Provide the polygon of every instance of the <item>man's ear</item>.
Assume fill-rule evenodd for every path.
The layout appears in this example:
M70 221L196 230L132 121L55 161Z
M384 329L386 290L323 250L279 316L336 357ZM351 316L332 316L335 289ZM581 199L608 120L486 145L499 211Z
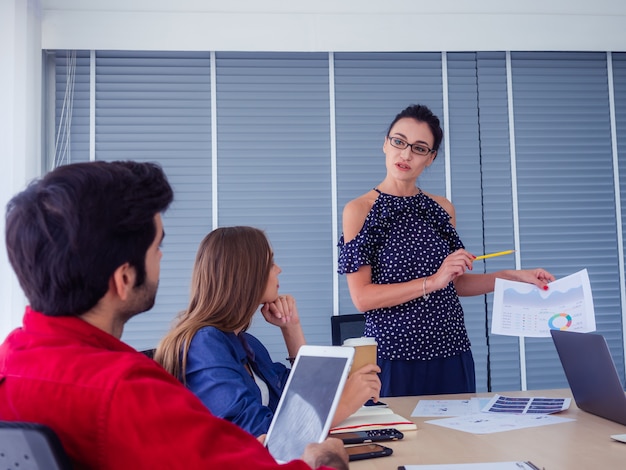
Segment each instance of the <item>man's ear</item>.
M134 287L135 286L136 274L135 268L128 263L124 263L115 270L110 279L108 288L122 300L126 300Z

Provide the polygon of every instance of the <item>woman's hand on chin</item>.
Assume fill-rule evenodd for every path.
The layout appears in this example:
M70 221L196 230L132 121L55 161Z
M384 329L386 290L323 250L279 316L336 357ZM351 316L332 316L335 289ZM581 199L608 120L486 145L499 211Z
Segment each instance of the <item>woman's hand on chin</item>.
M287 327L291 325L296 325L300 323L296 302L293 296L286 294L288 295L281 295L274 301L264 303L261 307L261 313L267 322L276 326L283 327Z

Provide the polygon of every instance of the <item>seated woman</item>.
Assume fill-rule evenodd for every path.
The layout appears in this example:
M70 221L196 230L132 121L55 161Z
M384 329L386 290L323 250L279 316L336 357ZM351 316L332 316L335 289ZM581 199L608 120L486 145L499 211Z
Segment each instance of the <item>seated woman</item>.
M155 359L199 397L213 414L231 421L258 437L266 434L290 370L283 363L273 362L267 350L257 338L246 332L256 311L261 305L261 313L267 322L280 328L290 358L294 358L305 341L295 301L291 295L278 295L280 267L274 263L272 248L263 231L252 227L221 227L208 234L201 243L196 258L192 276L191 299L187 309L180 314L174 327L162 340L156 350ZM358 369L348 379L332 425L338 424L358 409L370 398L378 401L381 385L377 373L381 371L377 365L371 364Z

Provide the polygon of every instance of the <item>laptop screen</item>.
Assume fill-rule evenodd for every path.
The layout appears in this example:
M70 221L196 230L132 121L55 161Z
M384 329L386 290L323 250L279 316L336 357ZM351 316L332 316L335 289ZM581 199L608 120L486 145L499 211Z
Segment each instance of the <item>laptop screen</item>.
M266 446L277 461L284 462L299 458L307 444L322 442L326 437L348 374L354 352L354 348L323 346L306 346L301 347L275 413L266 438Z
M551 334L573 396L578 407L582 410L626 425L626 396L605 339L602 335L593 333L584 333L554 330L550 330Z

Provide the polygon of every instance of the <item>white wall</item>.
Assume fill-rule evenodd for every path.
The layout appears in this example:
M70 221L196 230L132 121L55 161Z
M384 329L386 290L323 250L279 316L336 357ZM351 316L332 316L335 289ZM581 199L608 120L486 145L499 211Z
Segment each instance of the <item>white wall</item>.
M13 0L0 0L0 68L1 72L0 77L0 113L0 206L2 210L0 221L1 240L0 247L0 339L4 337L10 330L21 323L25 300L16 278L9 266L4 239L5 227L4 208L12 195L24 187L25 183L40 173L41 115L41 71L40 14L37 1Z
M8 264L4 242L4 207L8 199L41 171L41 82L41 49L205 50L218 51L429 51L530 50L626 51L626 3L622 0L596 0L592 2L573 2L569 0L528 0L515 2L498 0L446 0L442 2L415 0L321 0L305 2L294 0L36 0L0 0L0 139L0 206L2 210L0 252L0 339L21 321L24 303L23 295Z
M314 1L282 0L176 0L118 0L85 2L81 0L42 0L44 7L42 47L56 49L213 50L220 51L413 51L541 50L626 51L626 3L622 0L596 0L592 2L574 2L570 0L530 0L518 1L488 0L428 0L318 0Z

